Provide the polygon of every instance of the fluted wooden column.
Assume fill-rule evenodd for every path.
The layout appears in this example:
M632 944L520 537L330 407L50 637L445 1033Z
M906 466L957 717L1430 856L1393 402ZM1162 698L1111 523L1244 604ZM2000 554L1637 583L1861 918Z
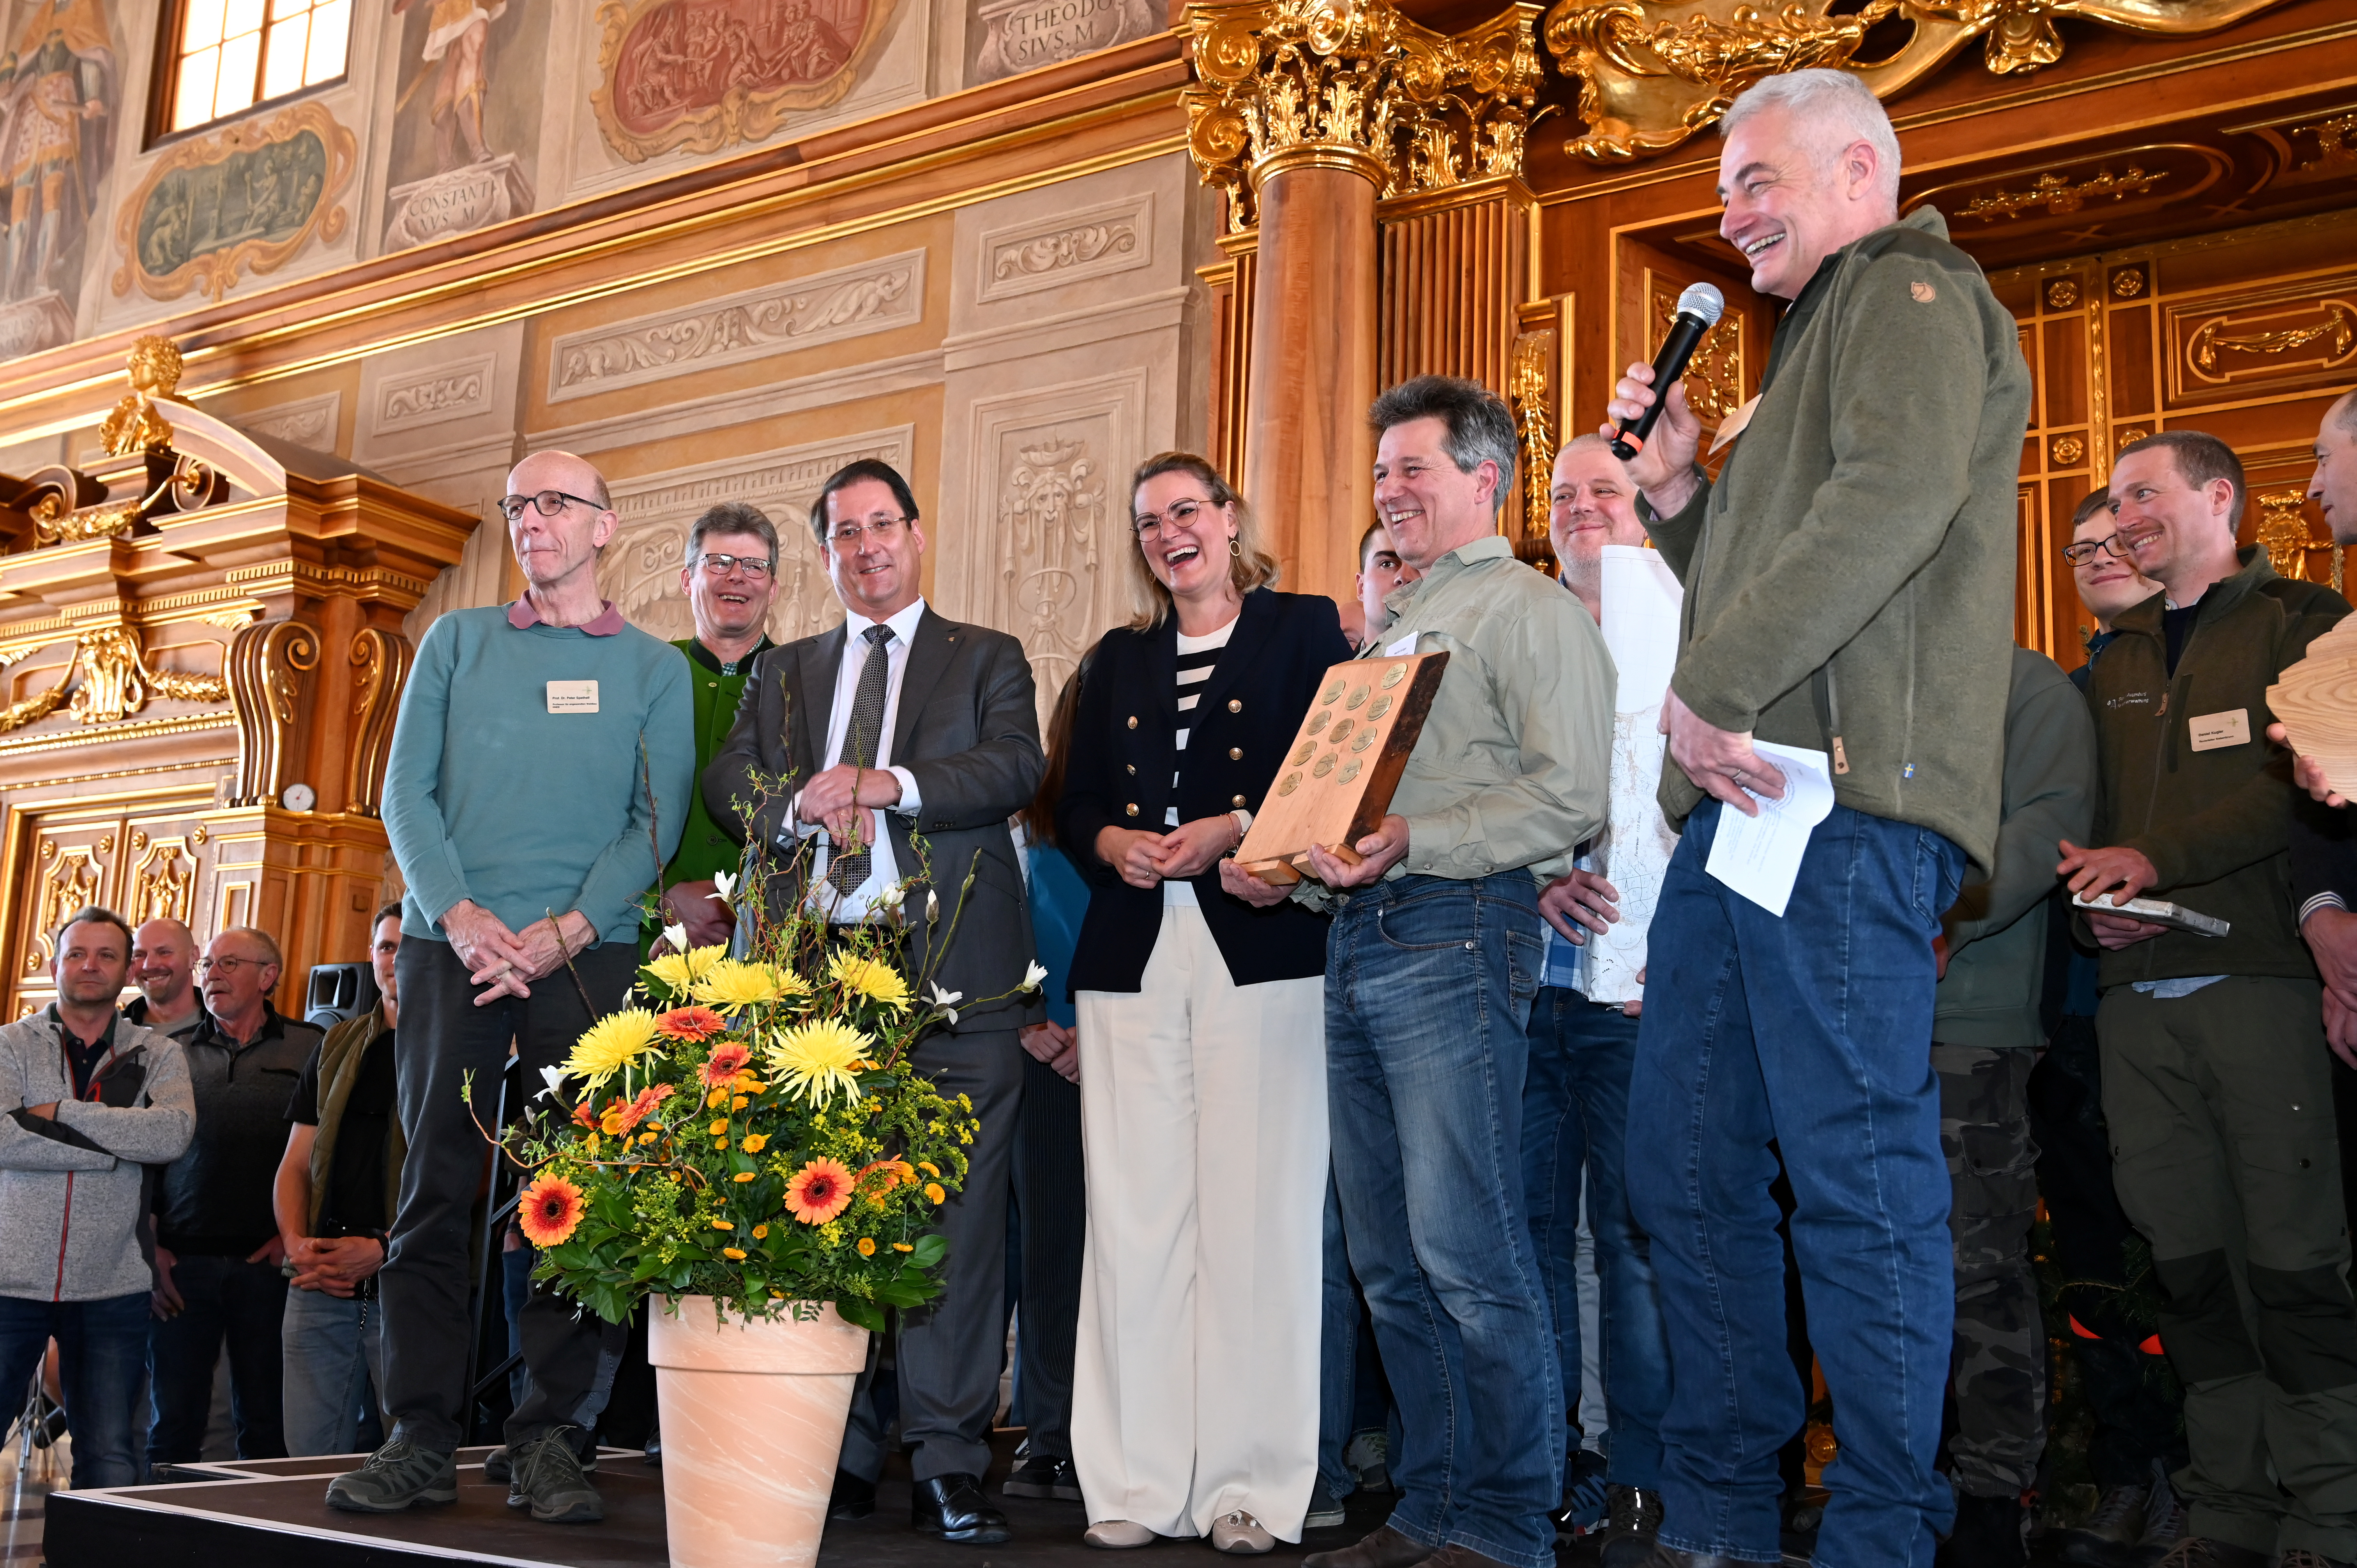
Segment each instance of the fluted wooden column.
M1273 553L1287 564L1287 588L1350 598L1357 540L1372 520L1372 438L1364 417L1377 388L1377 184L1361 167L1304 163L1269 172L1259 183L1260 242L1255 269L1247 382L1244 495L1258 511Z

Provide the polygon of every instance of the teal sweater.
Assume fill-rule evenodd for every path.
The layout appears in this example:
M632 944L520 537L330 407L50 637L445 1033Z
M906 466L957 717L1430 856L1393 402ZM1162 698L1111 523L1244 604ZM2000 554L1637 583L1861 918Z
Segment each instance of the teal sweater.
M437 618L423 639L401 703L386 772L384 822L405 882L404 935L446 940L438 920L454 905L469 897L513 929L578 908L606 941L636 940L639 899L679 843L696 779L689 666L672 647L632 627L609 637L592 637L576 628L511 627L504 606L454 611ZM597 682L597 712L549 713L549 682ZM656 832L651 836L641 743L652 785Z

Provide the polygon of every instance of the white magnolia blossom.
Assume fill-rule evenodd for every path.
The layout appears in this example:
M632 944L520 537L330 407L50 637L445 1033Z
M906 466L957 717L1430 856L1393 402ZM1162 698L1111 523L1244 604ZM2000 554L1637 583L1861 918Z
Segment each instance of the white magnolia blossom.
M907 889L907 883L896 883L881 890L873 899L874 907L884 909L897 909L904 900Z
M688 938L683 925L676 923L663 927L662 933L662 940L673 952L685 952L688 948Z
M732 901L737 880L736 875L724 870L716 873L714 879L716 889L714 893L705 897L726 904Z
M929 889L926 906L926 919L929 924L938 922L940 909L937 893Z
M941 1009L950 1024L954 1025L958 1022L959 1015L954 1004L963 999L963 992L948 992L936 982L932 983L929 1000L931 1004Z
M1049 973L1036 960L1028 963L1024 980L1019 989L1028 991L1039 989Z
M536 1098L554 1101L561 1091L561 1087L566 1076L565 1069L558 1066L548 1066L539 1069L546 1086Z

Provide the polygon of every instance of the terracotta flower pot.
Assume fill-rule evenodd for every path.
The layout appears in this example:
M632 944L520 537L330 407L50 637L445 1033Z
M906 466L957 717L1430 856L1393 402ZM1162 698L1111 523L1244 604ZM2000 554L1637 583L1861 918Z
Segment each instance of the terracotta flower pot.
M717 1319L712 1297L694 1295L676 1301L657 1295L649 1307L649 1357L657 1372L668 1546L672 1568L807 1568L816 1558L856 1378L866 1363L868 1332L845 1322L829 1304L813 1321Z

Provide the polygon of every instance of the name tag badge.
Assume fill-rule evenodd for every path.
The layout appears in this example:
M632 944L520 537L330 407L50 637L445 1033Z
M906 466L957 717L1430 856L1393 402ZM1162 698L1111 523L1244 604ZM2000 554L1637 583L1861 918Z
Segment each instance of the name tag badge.
M578 681L551 681L546 683L547 711L551 714L595 714L599 712L598 682L595 680Z
M1727 415L1718 427L1706 456L1714 456L1735 441L1748 425L1760 400L1756 394Z
M1415 655L1418 634L1412 632L1385 646L1384 657L1401 657Z
M2198 752L2247 744L2252 739L2246 708L2190 717L2189 722L2192 749Z

